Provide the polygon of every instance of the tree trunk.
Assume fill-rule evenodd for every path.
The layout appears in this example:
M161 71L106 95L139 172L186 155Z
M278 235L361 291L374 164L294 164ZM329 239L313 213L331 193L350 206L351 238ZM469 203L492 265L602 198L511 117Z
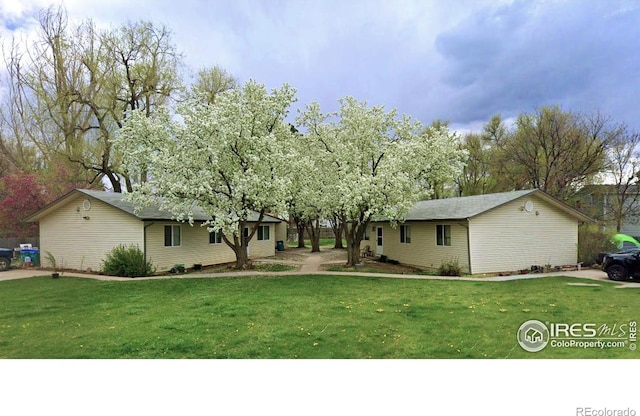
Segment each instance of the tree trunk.
M344 226L344 230L347 243L347 266L351 267L355 267L355 265L360 263L360 245L366 229L369 223L369 221L362 223L350 223ZM343 223L347 224L344 220Z
M334 218L331 222L331 226L333 230L335 238L335 242L334 247L336 249L344 249L343 240L344 229L344 225L335 215Z
M109 180L110 183L112 187L114 193L122 193L122 188L121 183L115 174L109 170L105 170L103 171Z
M234 249L236 256L236 261L235 268L240 270L244 270L250 268L250 265L248 257L247 246L241 244L240 246Z
M248 245L255 234L264 217L264 209L260 213L258 221L254 224L249 233L245 235L245 229L247 225L244 221L240 221L238 228L237 235L234 234L232 242L224 233L222 236L223 241L234 251L236 258L236 262L235 266L237 269L244 270L252 267L248 254Z
M236 269L243 270L248 269L250 266L247 249L247 245L244 244L243 228L240 226L241 233L241 237L234 235L232 240L228 239L226 235L223 234L222 237L223 241L233 250L236 258L235 267Z
M311 253L320 252L320 222L317 218L308 222L308 228L310 236L312 247Z
M125 183L128 194L133 192L133 185L129 176L127 175L125 175Z
M354 240L347 242L347 254L348 252L347 266L351 267L355 267L356 265L360 263L360 249L359 244Z
M304 237L305 231L305 227L306 229L304 222L300 219L296 217L294 220L295 221L298 234L298 244L297 248L304 248L306 247Z

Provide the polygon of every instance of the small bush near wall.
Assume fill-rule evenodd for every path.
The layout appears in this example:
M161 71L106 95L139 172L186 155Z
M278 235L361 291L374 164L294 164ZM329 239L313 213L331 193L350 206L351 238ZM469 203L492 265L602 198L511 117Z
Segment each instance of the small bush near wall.
M591 265L597 262L599 254L618 251L617 247L611 242L613 236L616 232L609 232L601 230L597 224L586 224L578 227L578 261L587 265Z
M139 277L151 275L155 273L155 269L149 261L145 263L144 254L136 244L128 247L123 245L116 246L107 254L106 258L103 262L102 269L104 273L111 276L132 277Z
M437 271L440 276L461 276L462 270L460 265L458 259L454 259L442 263Z

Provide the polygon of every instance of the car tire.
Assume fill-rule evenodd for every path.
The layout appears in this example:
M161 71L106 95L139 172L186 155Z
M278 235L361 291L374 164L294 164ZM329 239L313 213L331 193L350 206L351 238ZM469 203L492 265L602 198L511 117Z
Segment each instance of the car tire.
M624 281L628 280L628 275L627 271L625 267L619 264L613 264L606 269L607 274L610 280L617 281Z
M9 269L10 267L10 259L4 257L0 257L0 271L4 271Z

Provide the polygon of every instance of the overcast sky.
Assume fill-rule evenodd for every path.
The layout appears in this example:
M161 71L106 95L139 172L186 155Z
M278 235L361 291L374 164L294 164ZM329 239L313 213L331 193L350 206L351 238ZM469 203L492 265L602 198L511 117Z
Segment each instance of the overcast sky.
M324 111L336 111L338 98L348 95L410 115L429 125L434 119L446 119L457 130L478 130L494 113L510 119L523 112L531 112L543 105L560 105L563 109L586 113L600 111L640 131L640 1L474 1L452 0L446 1L266 0L262 1L194 0L69 0L64 3L71 19L91 18L101 26L117 25L128 20L149 19L166 25L173 31L176 44L185 55L187 65L195 70L219 64L242 81L254 79L274 89L286 82L298 90L297 108L317 100ZM53 2L36 0L0 0L0 18L3 34L32 29L39 10Z

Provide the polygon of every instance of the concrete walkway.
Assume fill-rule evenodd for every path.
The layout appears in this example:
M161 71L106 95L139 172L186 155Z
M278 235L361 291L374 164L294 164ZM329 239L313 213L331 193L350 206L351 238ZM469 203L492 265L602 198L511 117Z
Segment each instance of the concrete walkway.
M299 270L280 272L238 271L215 273L192 273L180 275L171 275L131 278L71 272L65 272L62 276L68 276L107 281L133 281L157 279L186 278L206 278L244 276L310 275L358 276L365 277L434 280L499 282L505 281L540 278L554 276L563 276L594 280L598 282L611 282L603 271L592 269L577 271L504 276L482 277L473 277L469 276L459 277L406 274L356 272L335 272L320 270L322 264L343 264L343 260L326 261L322 253L310 253L301 261L293 261L269 259L256 260L256 263L276 263L297 265L301 266ZM28 269L14 269L0 273L0 281L20 279L38 276L50 276L51 271L34 268ZM618 288L640 288L640 282L619 283Z
M323 262L323 257L321 253L311 253L305 260L302 265L301 269L299 271L300 274L313 274L318 272L320 266Z

